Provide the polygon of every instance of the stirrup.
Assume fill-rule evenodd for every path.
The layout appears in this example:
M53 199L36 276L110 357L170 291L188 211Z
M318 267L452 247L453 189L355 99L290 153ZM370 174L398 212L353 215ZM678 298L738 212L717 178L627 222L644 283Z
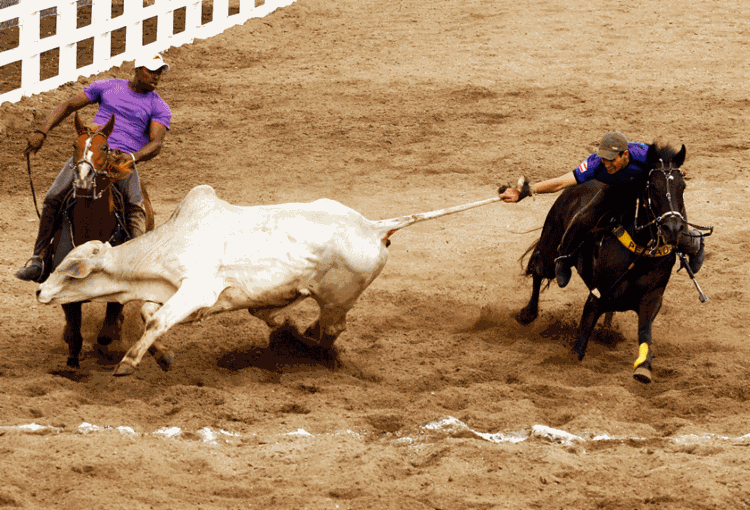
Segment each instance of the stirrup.
M15 273L16 278L26 281L32 281L37 283L41 283L45 274L45 262L42 257L35 255L28 259L22 268ZM26 269L39 268L39 274L33 277L30 276L34 273L29 273L29 275L24 274Z

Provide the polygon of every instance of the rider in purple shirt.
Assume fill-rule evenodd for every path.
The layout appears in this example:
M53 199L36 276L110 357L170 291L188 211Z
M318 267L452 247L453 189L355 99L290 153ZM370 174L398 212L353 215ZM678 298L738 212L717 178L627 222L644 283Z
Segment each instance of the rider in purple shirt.
M633 142L629 143L622 133L614 131L605 135L601 141L597 152L592 154L574 170L559 177L540 182L531 186L523 196L520 189L509 188L499 195L504 202L517 202L526 196L538 193L553 193L592 180L598 180L612 187L626 185L644 172L649 172L651 167L646 163L648 144ZM580 211L586 210L587 214L577 214L562 237L555 263L556 279L560 287L566 287L572 275L571 269L575 259L574 254L590 230L606 211L611 208L611 200L603 193L597 193ZM681 236L678 243L680 251L688 255L690 267L696 274L704 261L704 248L702 236L698 231L692 231L687 235ZM681 212L685 218L685 210Z
M109 148L122 150L121 158L133 159L133 171L128 177L115 183L124 197L126 226L131 238L141 235L145 232L145 211L140 183L135 162L150 160L160 152L167 131L170 127L171 109L154 90L162 76L169 68L160 55L149 55L135 59L134 77L130 80L106 79L95 82L54 109L28 139L25 155L37 151L42 147L48 132L74 112L92 103L99 103L99 108L93 123L100 126L105 125L111 116L115 114L115 127L108 140ZM20 280L39 281L44 272L44 260L50 247L64 199L73 182L74 161L70 158L56 178L44 199L39 228L32 258L15 274Z

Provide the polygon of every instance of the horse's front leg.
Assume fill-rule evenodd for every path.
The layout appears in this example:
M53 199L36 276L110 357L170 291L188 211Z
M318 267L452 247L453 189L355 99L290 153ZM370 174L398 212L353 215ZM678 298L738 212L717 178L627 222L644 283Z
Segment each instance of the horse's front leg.
M535 273L533 276L532 293L529 301L527 305L517 313L515 317L516 321L523 325L527 325L534 321L538 316L538 309L539 299L543 277Z
M646 384L652 382L652 362L653 354L651 346L652 340L652 325L654 320L660 309L662 302L662 295L660 294L656 299L645 299L641 302L638 312L639 322L638 329L639 355L634 364L634 370L633 377L639 382Z
M582 317L579 326L578 337L571 350L572 354L578 357L579 362L584 358L586 351L588 342L595 326L602 313L601 304L600 299L590 293L584 307Z
M81 322L82 315L80 302L61 305L66 318L66 325L63 334L63 338L69 347L69 353L66 365L71 368L80 368L79 358L82 347Z

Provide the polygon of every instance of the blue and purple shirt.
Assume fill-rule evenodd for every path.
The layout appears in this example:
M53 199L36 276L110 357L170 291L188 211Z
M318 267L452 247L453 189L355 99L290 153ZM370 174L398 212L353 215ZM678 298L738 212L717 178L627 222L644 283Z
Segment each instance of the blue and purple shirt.
M136 93L129 88L128 81L119 79L104 79L96 81L84 88L84 92L90 101L99 103L99 108L93 122L102 126L108 122L112 114L116 115L114 129L108 140L110 148L128 152L138 151L149 142L149 135L150 125L153 120L170 129L171 109L156 92L150 91L145 94Z
M647 162L648 145L643 143L636 142L628 143L628 149L630 156L630 161L628 165L614 174L609 174L601 160L596 153L591 154L586 160L574 170L574 175L578 184L595 179L611 186L629 183L642 173L650 171L651 167Z

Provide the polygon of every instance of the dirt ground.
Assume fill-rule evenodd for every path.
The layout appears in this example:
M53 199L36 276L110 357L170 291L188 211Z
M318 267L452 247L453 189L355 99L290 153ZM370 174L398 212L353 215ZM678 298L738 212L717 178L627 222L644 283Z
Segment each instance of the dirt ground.
M518 259L535 238L555 195L545 195L516 204L496 204L409 227L393 236L388 265L349 313L348 329L337 341L335 359L316 358L242 311L215 316L199 324L175 326L163 339L177 354L172 370L164 374L149 356L129 378L111 377L113 365L95 356L93 346L105 305L85 304L84 358L80 372L66 372L62 309L35 302L35 286L12 276L30 255L37 225L23 153L25 138L56 105L98 77L131 77L132 64L0 108L0 473L0 508L206 509L675 509L750 508L750 275L748 77L748 28L741 2L617 0L602 5L584 0L468 1L299 0L263 19L254 19L215 38L165 52L172 67L158 90L173 109L173 123L161 156L138 169L150 189L159 225L194 185L211 184L220 197L242 206L333 198L376 220L494 197L498 186L525 174L534 181L569 172L591 153L604 133L616 128L638 141L664 140L686 145L690 221L715 227L698 281L710 299L704 304L684 271L673 275L654 329L654 383L644 386L631 377L638 346L635 313L617 314L610 330L599 326L582 363L566 361L587 292L577 275L564 291L553 284L542 296L540 318L525 328L512 319L531 294ZM69 154L74 130L68 118L31 161L39 200ZM125 343L134 343L143 329L136 302L126 305ZM313 302L300 305L291 316L303 326L317 313ZM84 109L81 116L90 123L95 110Z

